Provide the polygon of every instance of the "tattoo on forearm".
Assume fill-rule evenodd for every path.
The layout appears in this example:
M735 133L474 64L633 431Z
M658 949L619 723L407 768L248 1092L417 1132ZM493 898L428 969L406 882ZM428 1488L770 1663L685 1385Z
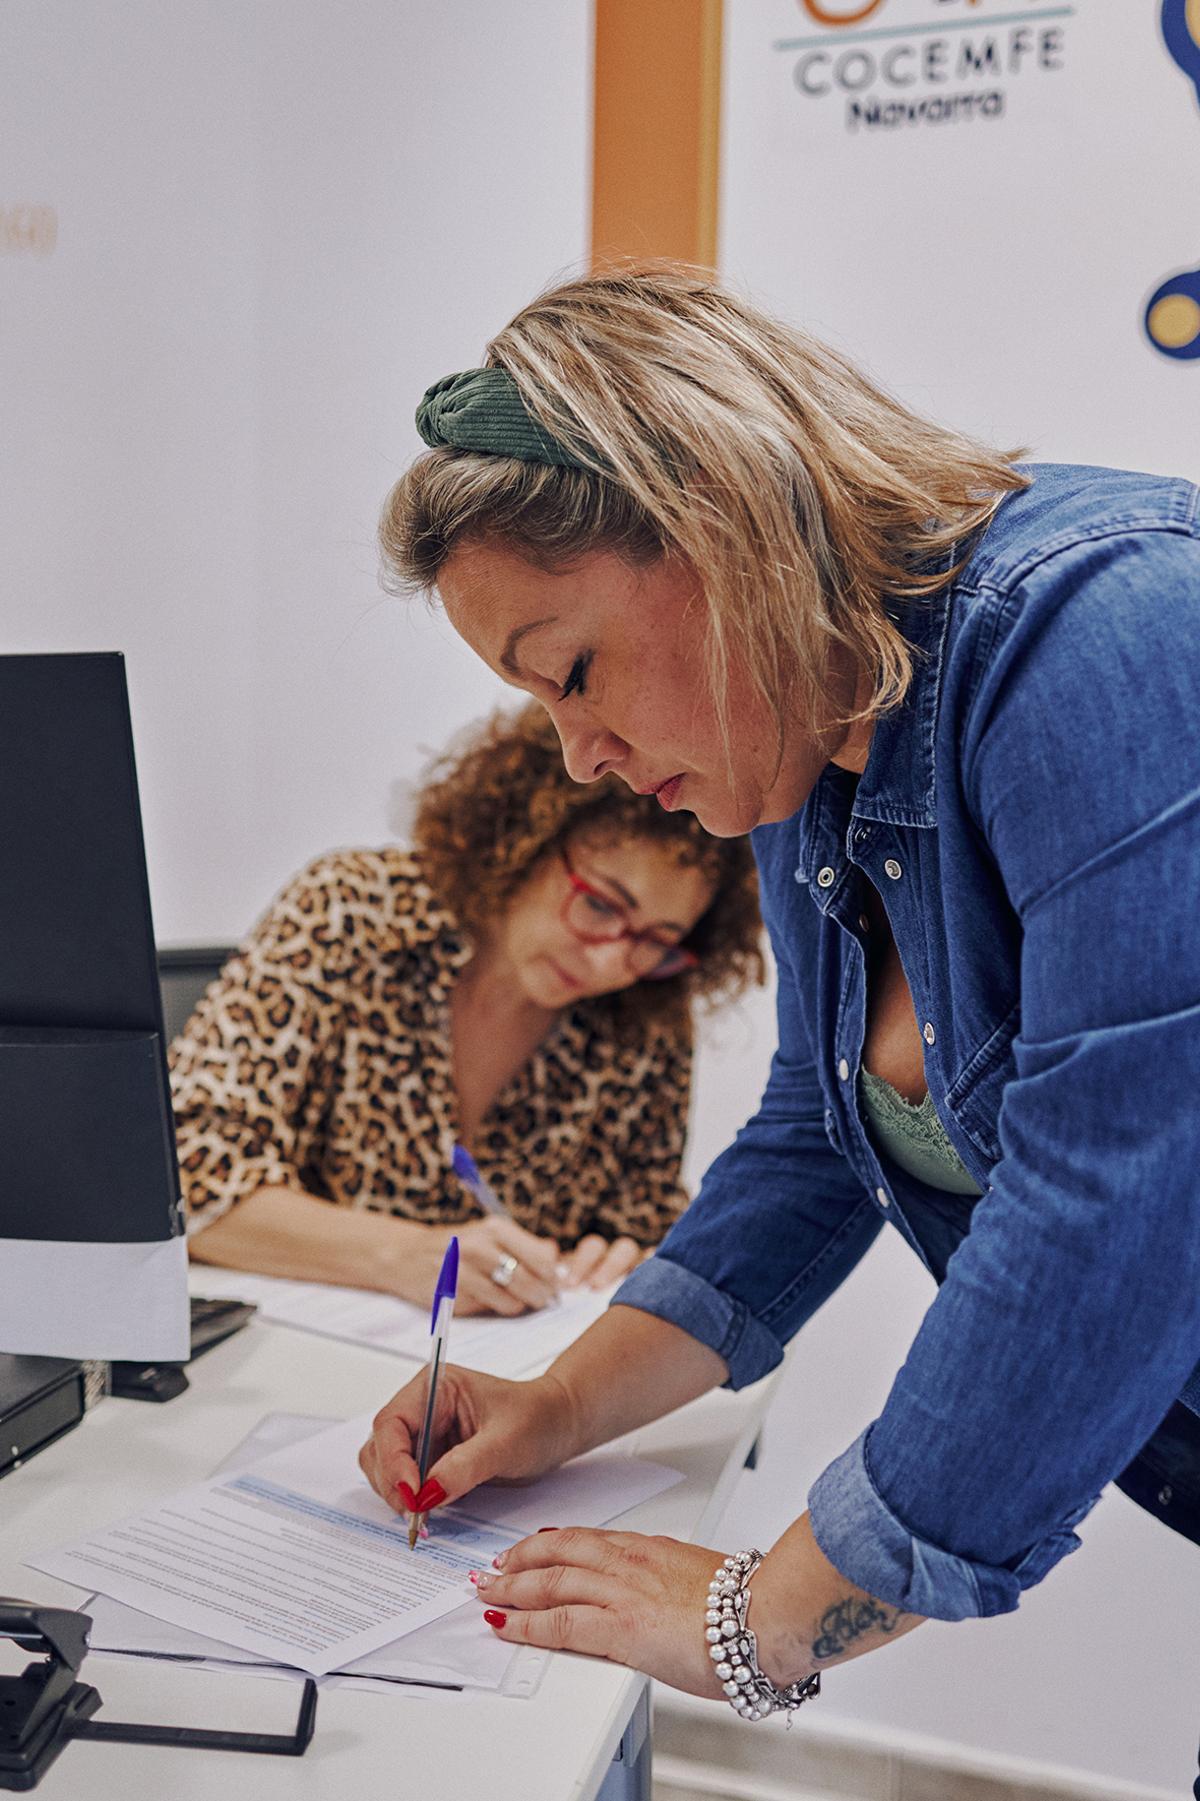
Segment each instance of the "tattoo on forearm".
M841 1655L866 1634L876 1630L885 1634L892 1632L904 1616L901 1610L886 1607L868 1597L846 1596L826 1610L819 1621L819 1633L812 1645L812 1657L820 1661Z

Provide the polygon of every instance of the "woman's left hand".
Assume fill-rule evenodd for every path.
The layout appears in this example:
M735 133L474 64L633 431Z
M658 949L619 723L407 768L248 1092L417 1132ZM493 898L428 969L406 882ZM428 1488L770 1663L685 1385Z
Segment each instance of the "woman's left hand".
M668 1538L613 1531L570 1528L543 1530L501 1554L502 1570L481 1572L476 1589L487 1610L505 1616L503 1625L488 1622L508 1642L582 1653L633 1667L683 1690L715 1700L722 1698L704 1635L707 1588L724 1554Z
M586 1287L597 1290L607 1287L621 1279L632 1270L645 1254L642 1247L630 1237L622 1236L610 1241L597 1234L589 1234L582 1238L565 1257L562 1264L562 1285L566 1288Z
M687 1692L717 1700L723 1698L705 1636L708 1587L723 1560L723 1553L669 1539L622 1532L572 1528L543 1530L500 1555L501 1571L480 1572L476 1589L489 1614L488 1623L504 1640L592 1655L633 1667ZM762 1671L780 1687L903 1638L922 1620L878 1600L843 1577L819 1550L807 1513L790 1526L754 1576L752 1625Z

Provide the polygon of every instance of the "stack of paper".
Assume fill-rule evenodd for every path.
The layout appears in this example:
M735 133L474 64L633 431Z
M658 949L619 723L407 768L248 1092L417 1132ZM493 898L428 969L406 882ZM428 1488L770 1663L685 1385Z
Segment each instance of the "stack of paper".
M295 1281L203 1266L192 1271L192 1291L213 1298L227 1298L254 1302L267 1320L424 1361L429 1349L429 1311L392 1296L361 1289ZM550 1362L604 1312L616 1288L602 1290L564 1290L556 1303L536 1312L512 1318L485 1315L454 1319L452 1346L453 1363L510 1378Z
M531 1693L541 1669L514 1670L510 1649L484 1628L467 1572L490 1567L494 1555L544 1524L602 1525L682 1479L674 1470L605 1449L591 1453L527 1487L488 1485L430 1516L431 1536L409 1550L406 1524L373 1493L357 1469L357 1452L371 1428L367 1417L313 1430L320 1422L303 1421L304 1436L261 1457L262 1438L213 1477L154 1508L30 1561L33 1567L102 1596L93 1613L93 1647L135 1654L389 1681L491 1687L514 1693ZM293 1415L269 1428L275 1444L296 1426Z

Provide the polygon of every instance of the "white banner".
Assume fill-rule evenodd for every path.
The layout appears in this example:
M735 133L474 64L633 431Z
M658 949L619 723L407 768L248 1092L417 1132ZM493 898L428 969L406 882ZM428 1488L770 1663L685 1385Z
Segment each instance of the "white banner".
M1124 0L737 0L727 8L723 262L727 271L773 308L846 350L913 406L1003 445L1029 445L1034 455L1200 476L1200 0L1132 4Z

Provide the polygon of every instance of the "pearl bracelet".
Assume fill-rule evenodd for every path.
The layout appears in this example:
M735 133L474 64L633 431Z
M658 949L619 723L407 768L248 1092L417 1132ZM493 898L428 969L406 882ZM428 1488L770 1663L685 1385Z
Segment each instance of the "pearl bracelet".
M762 1561L762 1553L750 1548L725 1558L710 1583L706 1605L706 1642L715 1673L731 1706L745 1720L759 1720L781 1710L790 1716L804 1702L820 1693L819 1672L780 1689L762 1672L758 1664L756 1638L747 1625L750 1597L749 1583Z

